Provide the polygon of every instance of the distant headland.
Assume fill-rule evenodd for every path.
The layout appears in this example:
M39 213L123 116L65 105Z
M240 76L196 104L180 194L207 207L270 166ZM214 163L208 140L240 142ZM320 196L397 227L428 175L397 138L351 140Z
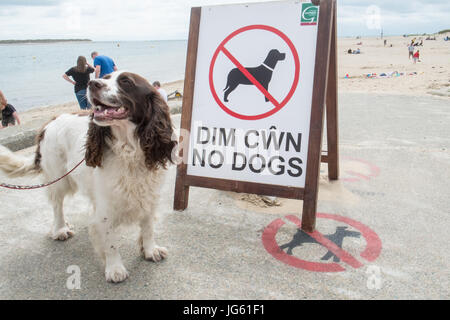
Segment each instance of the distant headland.
M90 39L29 39L25 40L0 40L0 44L14 44L33 43L48 43L67 42L88 42L93 41Z

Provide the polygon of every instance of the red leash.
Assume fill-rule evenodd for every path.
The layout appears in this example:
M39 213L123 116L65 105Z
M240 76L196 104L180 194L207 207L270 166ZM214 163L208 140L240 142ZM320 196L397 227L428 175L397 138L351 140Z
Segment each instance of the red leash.
M41 188L49 186L59 181L67 176L71 173L84 162L83 158L77 165L64 175L50 182L43 184L27 186L12 185L10 184L0 183L0 187L17 190L28 190Z

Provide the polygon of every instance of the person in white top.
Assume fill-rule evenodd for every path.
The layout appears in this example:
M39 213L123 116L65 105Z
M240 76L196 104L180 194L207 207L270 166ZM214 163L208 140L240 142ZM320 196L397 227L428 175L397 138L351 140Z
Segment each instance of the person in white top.
M153 86L156 88L163 98L166 103L168 101L168 97L166 91L163 89L162 89L159 81L155 81L154 83L153 81Z

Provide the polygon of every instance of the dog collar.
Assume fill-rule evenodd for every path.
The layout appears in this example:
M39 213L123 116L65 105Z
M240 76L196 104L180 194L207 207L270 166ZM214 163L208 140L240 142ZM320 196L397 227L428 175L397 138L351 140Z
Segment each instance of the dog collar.
M275 69L271 68L264 63L261 64L268 69L273 72L274 70Z

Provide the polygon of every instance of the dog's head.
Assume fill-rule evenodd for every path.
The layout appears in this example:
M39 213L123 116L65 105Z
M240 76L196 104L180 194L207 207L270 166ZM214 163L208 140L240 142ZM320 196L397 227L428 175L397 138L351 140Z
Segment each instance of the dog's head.
M121 126L134 123L135 129L135 134L144 153L146 167L150 170L160 165L164 167L168 160L172 162L171 153L177 142L172 140L173 129L168 106L156 89L144 78L136 74L128 72L115 72L100 79L91 80L88 85L88 98L93 107L86 145L86 165L94 167L101 166L104 151L107 147L106 139L115 139L112 135L111 126Z
M269 52L269 56L273 58L276 61L281 61L285 60L286 54L284 53L280 53L279 50L275 49L273 49Z
M89 81L87 94L90 102L93 106L93 112L92 116L93 122L99 126L109 126L117 124L122 120L128 120L138 124L143 117L143 114L151 111L153 106L153 99L158 92L143 78L139 75L127 72L115 72L102 78Z

